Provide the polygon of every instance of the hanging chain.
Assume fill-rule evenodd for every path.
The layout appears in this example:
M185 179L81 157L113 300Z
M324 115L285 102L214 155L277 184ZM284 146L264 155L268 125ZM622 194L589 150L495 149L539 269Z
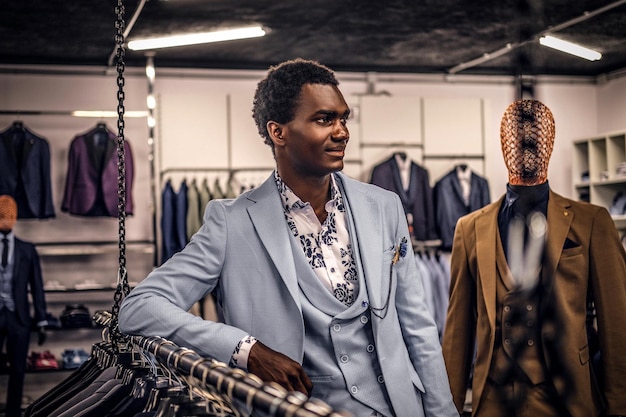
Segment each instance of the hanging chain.
M125 11L123 0L118 0L115 10L116 14L116 32L115 39L117 48L116 53L117 84L118 88L117 93L118 104L117 109L118 116L117 125L118 130L117 143L118 169L118 215L119 247L119 261L118 280L116 290L114 296L114 303L112 309L112 319L110 325L110 332L112 340L119 343L121 340L121 335L118 329L118 318L120 306L122 298L128 294L130 290L128 282L126 263L125 223L126 207L125 166L124 129L125 125L124 120L124 101L125 97L124 88L125 81L123 73L125 68L124 59L125 52L124 47L124 36L125 26L124 15ZM114 347L118 344L114 342Z

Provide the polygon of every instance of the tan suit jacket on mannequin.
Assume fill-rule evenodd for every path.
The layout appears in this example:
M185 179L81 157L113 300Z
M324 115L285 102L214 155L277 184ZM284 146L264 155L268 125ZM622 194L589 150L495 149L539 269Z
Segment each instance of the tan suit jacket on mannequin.
M544 293L543 303L549 303L555 314L555 321L544 320L541 330L541 342L548 373L572 417L594 417L599 415L603 406L596 383L592 381L590 369L591 363L585 327L587 289L591 290L596 300L601 353L604 363L604 397L607 415L626 414L626 291L626 255L612 220L604 208L570 200L550 191L547 215L548 233L542 275L543 282L552 277L552 287ZM454 400L458 409L462 411L471 364L476 350L476 358L473 381L473 413L480 411L480 402L493 358L496 322L496 246L499 235L497 220L502 199L460 219L456 227L451 263L450 302L443 341L443 350ZM567 237L580 246L563 248Z

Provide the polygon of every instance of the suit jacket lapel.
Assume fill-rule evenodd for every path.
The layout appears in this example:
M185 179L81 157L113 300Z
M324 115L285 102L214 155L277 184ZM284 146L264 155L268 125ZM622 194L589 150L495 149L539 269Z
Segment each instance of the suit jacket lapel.
M348 226L352 241L355 260L361 267L360 271L365 275L361 280L361 284L365 283L367 290L370 304L377 306L382 306L386 299L388 280L380 279L382 268L382 259L380 255L380 246L372 242L380 242L382 237L376 233L379 229L366 227L377 223L379 218L373 218L371 213L377 213L377 210L359 209L361 207L376 207L376 203L366 194L348 184L349 180L345 175L338 173L337 177L348 215Z
M575 214L569 209L571 205L569 202L550 190L549 197L547 215L547 237L543 270L543 277L554 277L564 244ZM552 288L551 280L548 284L548 289Z
M23 146L21 155L22 161L21 160L22 166L21 164L23 170L28 166L27 163L30 154L35 142L35 140L39 138L31 132L25 128L24 136L22 146Z
M273 262L296 304L300 307L299 294L295 264L291 255L292 249L290 243L290 232L284 217L284 211L282 207L280 197L274 181L274 173L266 181L250 193L248 198L252 203L247 210L257 235Z
M495 329L496 308L496 282L497 276L495 255L497 247L497 240L499 236L497 225L497 219L498 213L503 197L496 203L488 206L482 210L482 215L476 219L475 228L477 260L477 264L479 269L478 274L481 280L481 287L487 310L490 325L492 329Z
M397 191L396 193L399 195L403 203L409 202L409 197L407 194L407 190L404 189L400 173L400 168L394 156L389 159L389 162L392 166L392 172L393 182Z

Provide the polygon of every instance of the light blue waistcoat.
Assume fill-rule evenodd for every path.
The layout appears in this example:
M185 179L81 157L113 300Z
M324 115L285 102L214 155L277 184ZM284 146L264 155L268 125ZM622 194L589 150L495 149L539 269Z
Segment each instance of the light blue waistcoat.
M357 262L360 283L358 297L352 306L348 307L334 297L330 291L324 287L308 263L298 242L292 236L291 245L298 278L303 317L305 324L305 342L303 366L314 385L312 397L321 399L337 410L342 409L349 411L356 417L369 417L374 410L386 416L392 415L377 356L367 304L367 295L361 265Z

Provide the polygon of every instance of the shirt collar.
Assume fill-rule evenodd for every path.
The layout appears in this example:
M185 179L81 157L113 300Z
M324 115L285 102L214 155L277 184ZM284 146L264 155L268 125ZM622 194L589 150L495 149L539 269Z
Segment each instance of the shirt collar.
M459 180L464 180L469 182L471 178L472 172L469 166L464 169L463 169L459 166L456 167L456 172Z
M283 207L286 213L289 213L295 209L301 209L311 205L310 203L302 201L284 182L276 170L274 173L274 177L281 199ZM334 175L331 173L330 198L326 205L327 212L333 207L342 207L342 203L341 194Z
M547 180L545 183L532 186L524 186L507 184L507 189L505 197L505 206L510 207L518 200L522 201L528 205L535 205L548 200L549 196L549 185Z

